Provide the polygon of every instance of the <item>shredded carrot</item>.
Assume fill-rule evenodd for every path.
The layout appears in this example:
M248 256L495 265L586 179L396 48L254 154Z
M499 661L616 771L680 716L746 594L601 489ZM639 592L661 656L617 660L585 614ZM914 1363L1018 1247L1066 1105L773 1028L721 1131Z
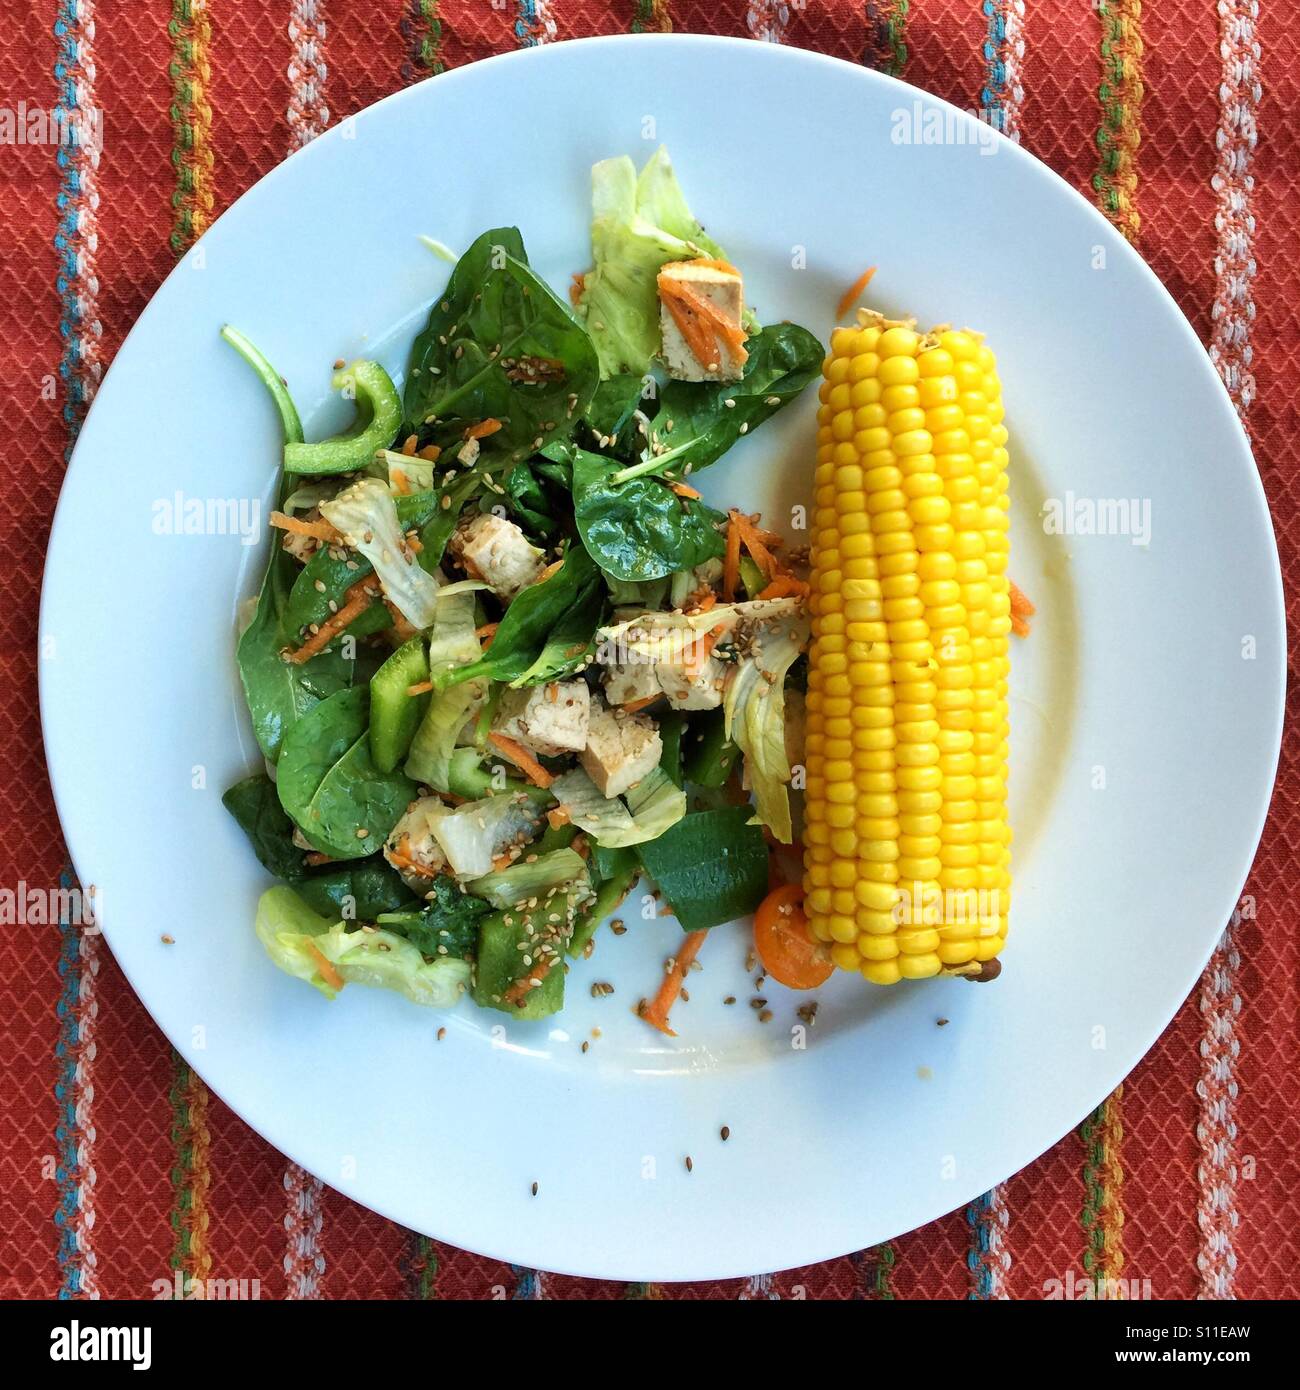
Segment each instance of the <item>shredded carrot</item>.
M501 421L494 417L489 417L470 426L465 432L465 438L470 439L479 439L487 437L499 431L502 427Z
M573 272L568 292L571 304L577 307L585 288L585 274Z
M475 631L475 636L481 639L485 637L490 638L494 636L499 626L498 622L490 622L479 627Z
M780 573L756 596L760 599L771 599L790 596L805 597L811 592L809 584L790 574Z
M722 584L722 590L724 601L731 604L735 601L738 582L741 539L740 528L735 524L735 512L729 514L729 519L726 534L726 546Z
M532 980L540 982L545 979L558 958L555 954L548 954L535 961L534 965L526 970L525 975L516 980L508 987L503 996L504 1001L515 1007L521 1007L533 986Z
M563 560L556 560L545 567L532 583L538 584L543 583L559 570L563 564Z
M378 590L378 583L374 576L367 576L349 588L346 593L344 604L318 627L317 632L308 636L301 646L287 654L287 661L293 664L303 664L322 650L334 637L345 629L369 607Z
M327 985L336 990L342 990L345 982L338 973L335 967L313 943L307 941L306 946L308 952L313 959L322 978Z
M712 369L717 361L719 339L725 344L733 361L740 366L748 357L744 344L746 335L743 329L729 320L719 309L685 282L662 271L657 281L661 300L669 312L696 360L707 369Z
M648 707L662 698L662 693L655 693L650 695L638 698L624 704L620 708L628 713L635 713Z
M554 830L558 829L563 825L569 823L570 819L569 811L562 805L547 811L546 816L549 826Z
M489 739L499 751L519 768L533 784L541 788L549 788L554 780L554 776L541 765L529 750L515 740L496 732L490 732Z
M393 620L393 633L401 644L416 635L419 630L413 626L393 603L385 598L384 600L385 606Z
M686 499L699 499L702 495L700 492L684 482L674 481L669 481L668 485L675 494Z
M313 851L305 855L304 862L308 867L318 867L336 862L330 855L320 852Z
M415 455L419 437L415 434L411 434L404 440L401 451L405 456L412 457Z
M492 861L492 867L494 871L501 871L511 866L514 861L508 853L504 853L495 857Z
M404 495L408 495L411 491L410 484L404 473L399 471L392 474L391 480L392 484L399 494Z
M717 598L711 586L705 585L688 595L682 611L689 613L707 612L716 606Z
M836 312L837 320L845 317L849 311L854 307L876 273L877 267L871 266L857 279L840 300Z
M1036 607L1018 586L1013 581L1009 581L1009 594L1012 613L1022 617L1030 617L1036 613Z
M780 568L775 558L762 540L756 527L746 516L733 509L729 514L733 526L739 530L740 538L769 581L775 578Z
M428 445L419 450L417 456L422 460L432 462L437 462L442 452L441 447L436 445Z
M673 263L679 265L689 265L701 268L715 269L727 274L740 276L741 272L733 265L722 259L703 257L698 257L687 261Z
M269 518L271 526L281 530L311 537L326 543L335 543L342 539L337 529L325 519L310 521L290 516L278 511L272 511Z
M720 638L726 631L726 625L719 625L703 634L692 646L683 662L683 670L689 680L696 679Z
M408 533L405 539L406 548L413 554L417 555L422 553L424 547L422 541L412 533Z
M433 681L424 681L407 686L406 693L408 697L414 697L433 691Z
M1030 627L1027 620L1037 612L1035 606L1013 581L1009 581L1010 611L1012 630L1019 637L1027 637L1030 633Z
M671 1036L678 1036L669 1024L669 1014L681 991L688 971L707 935L707 931L701 930L687 934L668 971L654 999L639 1010L640 1017L664 1034Z

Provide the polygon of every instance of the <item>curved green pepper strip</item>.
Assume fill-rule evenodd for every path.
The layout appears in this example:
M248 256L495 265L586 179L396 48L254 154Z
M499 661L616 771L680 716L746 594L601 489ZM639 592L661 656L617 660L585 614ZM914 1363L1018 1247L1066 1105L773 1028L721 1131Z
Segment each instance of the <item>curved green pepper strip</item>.
M237 352L255 372L272 397L280 416L286 445L300 443L304 438L299 414L285 384L268 360L253 343L238 330L227 323L220 331L221 338Z
M396 388L384 367L373 361L357 361L335 373L332 383L335 389L349 392L356 401L356 419L347 430L331 438L314 443L290 442L284 448L284 466L287 473L322 475L349 472L364 468L372 461L376 452L391 445L401 425L402 407Z

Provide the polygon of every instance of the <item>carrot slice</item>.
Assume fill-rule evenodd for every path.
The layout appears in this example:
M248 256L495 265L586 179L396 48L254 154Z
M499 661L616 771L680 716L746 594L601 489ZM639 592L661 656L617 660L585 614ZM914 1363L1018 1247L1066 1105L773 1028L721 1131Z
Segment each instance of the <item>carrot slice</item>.
M1035 606L1013 581L1009 581L1010 613L1012 630L1018 637L1027 637L1031 631L1027 619L1036 613Z
M271 511L269 519L271 526L281 530L311 537L326 543L335 543L342 539L337 529L325 519L310 521L290 516L278 511Z
M687 261L673 263L679 265L689 265L701 268L715 269L727 274L731 274L739 277L741 273L735 266L722 259L703 257L698 257Z
M502 427L501 421L494 417L489 417L470 426L465 432L465 438L470 439L479 439L487 437L499 431Z
M698 675L711 654L719 639L726 631L726 625L720 625L705 633L692 645L682 665L688 680L694 680Z
M306 949L313 959L322 978L328 986L336 990L342 990L346 982L338 973L335 967L313 943L306 942Z
M1013 581L1009 581L1009 594L1012 613L1022 617L1030 617L1036 613L1036 607L1018 586Z
M810 585L791 574L781 573L771 580L757 596L760 600L794 596L805 597L810 593Z
M495 634L499 626L498 622L490 622L481 626L475 630L475 636L481 639L486 638L491 639Z
M666 1035L678 1036L669 1024L669 1014L681 991L687 973L707 935L707 931L702 930L687 934L668 971L654 1000L644 1006L639 1012L641 1018Z
M755 525L743 514L733 509L729 514L733 524L739 531L741 540L769 581L775 578L781 568L761 538Z
M521 743L497 732L490 732L489 739L499 751L519 768L533 784L543 789L550 787L555 779Z
M619 707L628 713L635 713L650 706L662 698L662 693L657 693L635 699Z
M312 634L295 650L289 652L286 659L293 664L303 664L324 649L332 639L369 607L378 590L378 582L374 576L367 576L349 588L346 593L344 604L320 625L316 633Z
M585 273L573 273L568 291L571 304L576 308L579 304L585 288Z
M735 513L731 512L729 517L726 535L726 546L722 584L723 601L731 604L735 601L739 575L739 567L741 540L740 528L735 524Z
M844 318L855 305L876 273L877 267L871 266L856 280L839 301L836 312L836 320Z
M681 497L689 499L699 499L702 495L699 491L688 485L683 482L675 481L669 481L668 485L675 494Z
M558 806L546 812L546 816L549 826L553 829L558 829L563 825L569 823L570 819L569 811L564 806Z

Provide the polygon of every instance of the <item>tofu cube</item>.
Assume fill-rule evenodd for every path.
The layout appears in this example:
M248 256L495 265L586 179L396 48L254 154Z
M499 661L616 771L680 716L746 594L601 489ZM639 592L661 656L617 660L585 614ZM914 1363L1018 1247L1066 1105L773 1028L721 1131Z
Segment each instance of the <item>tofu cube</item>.
M704 710L718 707L723 700L722 687L727 671L726 664L711 656L697 669L688 671L682 663L659 663L656 668L660 685L671 706L685 710Z
M590 715L587 746L580 756L581 765L604 795L609 798L621 795L658 766L662 752L662 740L655 722L644 714L630 714L596 705Z
M459 527L453 537L450 548L469 573L482 578L503 601L508 602L523 588L535 581L545 566L545 553L531 544L519 526L507 519L486 511L477 515Z
M502 695L494 722L494 730L539 755L556 756L566 753L581 753L587 746L591 705L590 692L585 682L579 681L557 682L516 690L507 689Z
M746 357L743 348L738 354L717 338L714 361L703 363L697 359L668 308L661 300L660 313L663 346L662 355L670 378L686 381L735 381L741 378ZM744 310L743 281L738 273L688 261L667 263L661 270L660 276L691 285L691 289L721 312L728 322L740 329Z
M607 669L604 679L605 697L609 704L619 706L658 696L662 693L655 667L648 660L614 665Z

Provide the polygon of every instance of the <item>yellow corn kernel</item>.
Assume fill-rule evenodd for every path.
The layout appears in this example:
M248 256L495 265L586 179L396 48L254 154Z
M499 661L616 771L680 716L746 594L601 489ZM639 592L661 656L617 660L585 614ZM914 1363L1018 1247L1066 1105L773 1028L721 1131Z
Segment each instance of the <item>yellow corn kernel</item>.
M860 311L858 328L834 331L819 398L815 505L812 510L812 631L807 718L806 912L816 939L831 943L834 963L880 985L934 975L995 957L1005 938L1010 892L1010 835L1006 824L1007 686L1009 630L1007 432L994 359L976 334L950 328L919 335L912 326Z

